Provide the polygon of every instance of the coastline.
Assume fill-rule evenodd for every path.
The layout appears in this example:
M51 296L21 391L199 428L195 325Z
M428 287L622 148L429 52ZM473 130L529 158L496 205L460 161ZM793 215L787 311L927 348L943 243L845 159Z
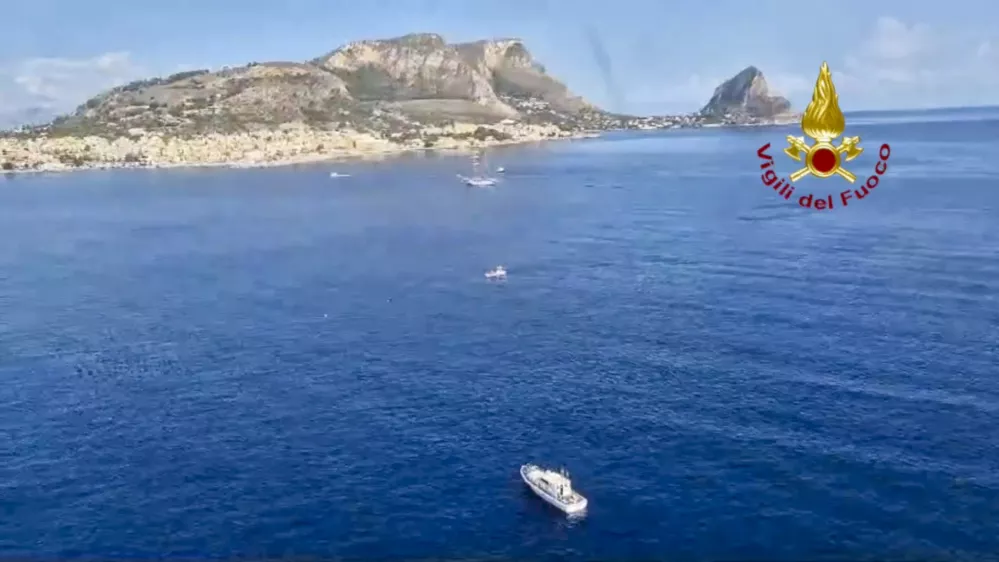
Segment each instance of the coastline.
M630 127L596 131L566 131L551 125L490 125L455 124L445 128L427 127L418 138L406 140L351 131L316 131L299 124L287 124L278 129L226 135L213 133L185 139L176 139L137 130L130 136L110 140L99 137L41 137L28 139L0 138L0 164L19 159L22 165L0 169L0 175L11 175L123 169L161 170L211 168L263 168L351 161L379 160L419 152L473 153L491 147L521 145L551 141L597 138L610 131L634 130ZM794 121L775 120L771 122L697 124L693 126L643 127L634 129L646 132L696 128L733 128L789 125ZM231 152L234 146L241 151L241 157L232 157Z
M457 124L444 129L427 127L420 138L407 140L389 138L351 131L316 131L292 124L277 130L227 135L211 134L185 139L173 139L137 131L133 137L120 137L110 141L99 137L69 137L20 139L0 138L0 162L19 162L12 169L0 168L0 175L7 175L124 169L264 168L331 162L379 160L416 152L435 151L455 153L472 153L491 147L529 144L555 140L574 140L599 137L601 132L567 132L552 126L493 126L486 128L477 125ZM471 137L476 132L484 129L493 136ZM233 144L242 153L232 158Z
M144 163L114 162L96 163L80 166L58 166L5 170L0 170L0 175L22 175L54 173L60 174L85 171L110 170L158 170L216 168L239 169L253 169L340 162L362 161L376 161L421 152L442 152L455 154L474 153L490 147L538 144L551 141L568 140L578 140L601 137L600 133L586 133L542 139L523 139L487 142L472 145L445 147L426 147L397 145L392 149L376 152L367 151L322 153L303 155L276 160L203 162L176 162Z

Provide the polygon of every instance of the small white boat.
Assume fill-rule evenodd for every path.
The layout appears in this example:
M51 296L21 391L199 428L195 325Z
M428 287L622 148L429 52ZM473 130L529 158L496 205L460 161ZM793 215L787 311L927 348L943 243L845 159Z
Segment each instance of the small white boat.
M459 174L458 177L466 185L472 187L489 187L494 186L498 183L496 179L484 176L470 176L472 177L464 176Z
M525 464L520 469L520 473L524 481L533 492L547 502L568 514L576 514L585 511L589 501L573 489L569 475L563 468L557 471L542 468L532 464Z
M498 266L492 270L486 272L484 276L488 279L505 279L507 275L507 272L503 266Z
M501 167L496 168L496 172L499 173L505 173L505 168L501 166Z
M348 174L343 174L336 172L330 172L329 177L334 178L341 178L350 177L350 175Z
M485 152L481 155L473 155L472 160L473 176L467 176L458 174L458 178L467 186L479 188L497 186L498 180L490 176L482 171L483 169L488 170L488 166L485 162Z

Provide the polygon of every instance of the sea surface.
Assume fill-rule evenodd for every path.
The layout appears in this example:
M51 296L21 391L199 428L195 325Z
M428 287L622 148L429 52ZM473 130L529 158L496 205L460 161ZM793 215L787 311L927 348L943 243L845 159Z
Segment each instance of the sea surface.
M999 110L978 110L942 118L939 113L865 114L847 122L867 152L848 165L862 180L873 170L881 143L892 146L887 172L869 196L826 211L805 210L761 184L756 150L768 141L783 176L796 169L781 151L792 128L709 129L627 134L492 151L488 163L508 169L500 187L469 191L454 178L471 167L466 157L426 154L376 162L242 170L102 171L0 178L0 557L211 558L305 556L389 559L440 557L593 560L991 559L999 550ZM566 466L592 506L584 518L568 519L527 492L517 473L522 462ZM797 190L839 195L846 181L805 179ZM483 273L501 263L510 271L506 282L488 282Z

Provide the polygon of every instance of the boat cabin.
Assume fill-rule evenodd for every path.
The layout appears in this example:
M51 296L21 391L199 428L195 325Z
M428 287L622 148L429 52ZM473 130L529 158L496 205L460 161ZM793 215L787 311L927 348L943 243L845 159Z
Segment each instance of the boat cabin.
M572 484L568 476L563 470L558 473L547 472L540 476L538 480L549 491L560 497L568 498L573 496Z

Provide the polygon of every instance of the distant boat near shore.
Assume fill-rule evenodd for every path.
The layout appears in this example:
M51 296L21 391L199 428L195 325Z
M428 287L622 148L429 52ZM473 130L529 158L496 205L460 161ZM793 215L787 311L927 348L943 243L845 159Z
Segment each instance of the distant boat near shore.
M457 177L466 185L470 187L489 187L494 186L499 182L495 178L480 176L464 176L459 174Z
M488 165L484 163L485 155L483 152L481 155L477 154L473 155L471 159L472 161L473 175L469 176L458 174L458 178L466 185L470 187L491 187L499 183L498 179L488 175Z

